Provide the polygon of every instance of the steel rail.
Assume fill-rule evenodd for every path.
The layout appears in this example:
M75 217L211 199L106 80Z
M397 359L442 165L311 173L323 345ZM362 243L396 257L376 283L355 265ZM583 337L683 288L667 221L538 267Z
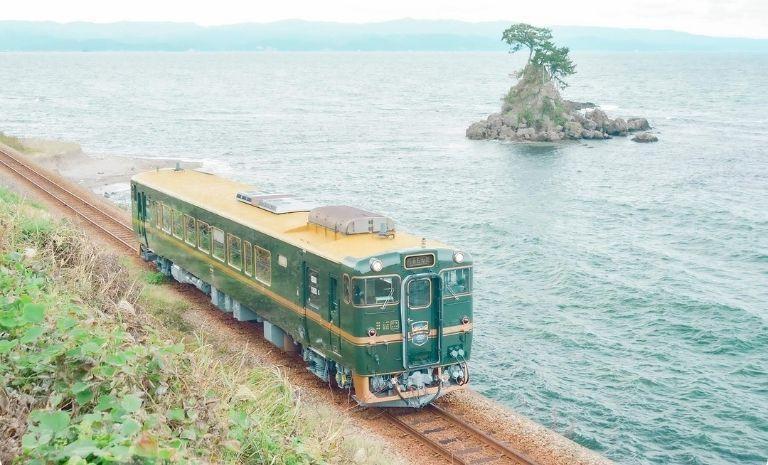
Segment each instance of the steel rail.
M132 228L120 219L116 218L97 206L51 179L30 163L24 161L0 148L0 163L13 173L26 181L80 217L132 251L139 252L138 244L133 238ZM112 228L102 223L111 223Z
M535 461L524 454L501 442L447 410L432 404L419 411L420 418L415 422L410 422L405 419L410 412L406 410L398 410L396 414L390 409L385 410L385 416L403 431L412 435L454 463L462 465L476 465L488 463L495 465L505 464L528 465L538 465ZM447 431L453 436L441 439L433 436ZM442 421L447 426L439 426Z

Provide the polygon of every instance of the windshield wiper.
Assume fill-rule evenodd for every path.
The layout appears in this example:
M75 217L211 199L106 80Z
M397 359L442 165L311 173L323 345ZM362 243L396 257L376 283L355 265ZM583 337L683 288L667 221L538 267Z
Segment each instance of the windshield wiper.
M394 284L393 282L390 286L390 292L386 299L383 303L381 309L382 310L384 310L389 302L394 301L394 296L393 298L394 290ZM380 278L378 279L381 279L386 282L387 281Z
M448 283L444 283L444 288L448 290L448 291L455 300L458 300L459 298L453 291Z

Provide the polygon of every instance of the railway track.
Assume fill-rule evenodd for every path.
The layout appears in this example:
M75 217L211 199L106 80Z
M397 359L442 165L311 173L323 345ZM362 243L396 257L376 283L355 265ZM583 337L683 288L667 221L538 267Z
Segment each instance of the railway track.
M21 178L77 216L105 234L122 246L133 252L138 252L139 248L130 224L106 212L104 208L98 206L86 199L84 195L75 192L43 171L20 157L0 148L0 164L17 176Z
M415 436L448 459L448 463L467 465L480 465L484 464L497 465L536 465L537 463L512 447L492 437L488 434L467 423L459 417L442 408L435 405L430 405L424 408L416 410L406 409L387 409L384 413L386 417L402 430L408 434Z
M484 464L499 465L513 464L518 465L536 465L538 464L508 445L494 438L440 407L431 405L418 410L406 409L384 409L384 416L406 433L421 441L448 459L448 463L468 465L480 465ZM139 248L134 236L131 225L124 220L112 215L82 194L78 193L31 163L7 150L0 148L0 165L28 183L33 187L112 239L119 245L132 252L138 252Z

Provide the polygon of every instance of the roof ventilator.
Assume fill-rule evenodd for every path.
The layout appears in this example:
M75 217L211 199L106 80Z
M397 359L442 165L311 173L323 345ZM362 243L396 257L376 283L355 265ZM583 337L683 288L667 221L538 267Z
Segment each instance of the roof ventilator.
M330 230L347 235L377 233L380 237L394 238L395 230L394 222L390 217L349 206L325 206L312 209L309 213L309 223L321 226Z

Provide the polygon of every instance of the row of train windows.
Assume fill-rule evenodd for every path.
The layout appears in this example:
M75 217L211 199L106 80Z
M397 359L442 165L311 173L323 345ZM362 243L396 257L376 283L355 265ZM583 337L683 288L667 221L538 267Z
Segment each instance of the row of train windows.
M345 274L343 278L343 294L345 302L360 307L368 307L383 306L400 303L400 277L396 275L352 278ZM443 298L446 299L471 294L471 267L463 267L440 271L443 287ZM426 308L431 305L432 295L432 283L430 279L421 278L409 281L407 291L409 308L414 309Z
M150 201L147 221L163 231L181 240L207 254L212 253L213 257L250 276L267 285L271 285L271 252L231 234L226 233L226 243L224 231L176 210L162 203Z

